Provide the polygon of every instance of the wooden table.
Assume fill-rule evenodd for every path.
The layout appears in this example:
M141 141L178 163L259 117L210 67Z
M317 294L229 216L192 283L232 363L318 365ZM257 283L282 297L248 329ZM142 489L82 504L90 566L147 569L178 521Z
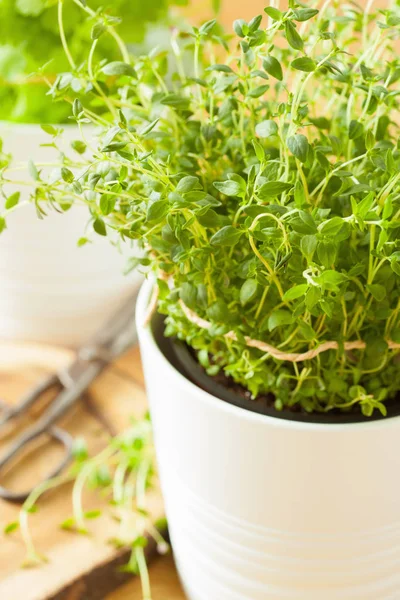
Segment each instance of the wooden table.
M118 552L108 544L115 525L105 516L92 522L90 537L81 536L62 531L59 525L71 512L71 488L67 486L46 496L40 504L38 514L31 517L32 533L37 549L48 557L49 562L35 569L20 569L25 553L19 530L8 536L3 534L4 525L18 519L19 508L0 500L0 600L141 600L140 580L120 573L113 563ZM147 409L139 353L137 347L107 369L91 387L90 394L92 404L118 432L126 429L132 416L141 417ZM0 342L0 397L11 404L48 373L63 368L72 358L71 352L63 349L31 344L5 344ZM153 600L185 600L178 580L172 556L156 557L150 567ZM71 411L61 423L75 436L84 436L94 453L103 447L107 436L91 412L82 402ZM11 471L11 483L29 485L31 476L36 481L48 471L49 463L57 449L46 445L40 453L30 458L23 471L17 469L23 476L22 483L16 472ZM149 498L151 509L156 518L164 513L160 493L155 490ZM99 497L87 496L84 501L88 509L99 508ZM7 433L0 436L0 453L11 442ZM122 564L126 564L126 557L122 557ZM122 587L115 589L122 582Z
M185 596L183 593L182 588L178 579L172 556L156 559L150 569L150 577L152 585L153 600L185 600ZM141 598L140 593L140 583L138 579L126 584L108 596L106 600L138 600Z

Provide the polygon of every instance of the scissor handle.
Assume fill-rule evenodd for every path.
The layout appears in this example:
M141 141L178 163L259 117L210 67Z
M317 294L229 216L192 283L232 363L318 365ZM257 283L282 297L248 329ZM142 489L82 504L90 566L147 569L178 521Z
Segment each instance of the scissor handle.
M24 414L26 410L33 406L41 398L42 394L53 388L61 385L61 384L58 374L51 374L43 380L23 397L19 404L12 406L2 406L2 414L0 414L0 428L8 422L22 414Z
M40 429L33 427L20 437L6 452L1 458L0 463L0 471L24 449L27 444L36 439L45 433L49 435L63 446L65 450L64 456L58 465L42 482L38 482L39 484L49 480L59 475L65 468L72 459L72 455L73 437L66 431L57 427L52 427L44 432ZM0 485L0 498L15 503L23 503L37 486L37 483L32 489L24 492L15 492Z

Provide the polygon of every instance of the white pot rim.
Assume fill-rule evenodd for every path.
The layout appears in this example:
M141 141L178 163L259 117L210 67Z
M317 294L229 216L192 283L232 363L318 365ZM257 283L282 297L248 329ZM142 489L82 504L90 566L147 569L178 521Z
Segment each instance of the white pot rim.
M203 390L193 383L178 371L163 354L156 341L149 325L145 326L144 322L154 283L153 279L149 278L142 285L138 296L136 310L137 327L140 331L142 340L146 343L153 346L154 351L157 355L157 360L162 361L168 368L174 372L174 376L179 380L182 389L187 391L189 397L195 395L200 401L213 406L217 404L221 411L238 416L249 421L266 423L270 426L282 429L321 432L332 434L342 431L356 430L380 430L398 426L400 419L400 415L378 420L344 423L315 423L285 419L261 414L235 406Z

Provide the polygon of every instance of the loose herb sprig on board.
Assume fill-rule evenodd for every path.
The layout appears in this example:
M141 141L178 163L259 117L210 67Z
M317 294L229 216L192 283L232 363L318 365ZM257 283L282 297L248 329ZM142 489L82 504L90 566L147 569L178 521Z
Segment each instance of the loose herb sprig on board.
M62 208L81 201L89 207L93 232L103 236L114 230L124 239L138 240L148 254L131 264L151 265L159 280L159 310L168 316L166 335L177 335L196 350L200 362L211 376L222 369L256 396L264 392L274 393L276 410L297 406L308 412L359 409L368 417L377 410L386 415L387 405L400 389L400 372L397 358L400 345L400 167L398 112L400 65L396 44L399 37L400 15L396 3L376 12L365 12L356 5L326 1L320 11L291 0L288 8L266 7L264 16L234 22L234 40L212 20L189 33L173 34L176 71L171 74L166 53L156 51L136 59L126 55L118 62L96 61L92 50L80 77L89 87L88 103L94 98L107 107L106 117L98 117L80 100L73 103L73 118L81 127L91 121L103 132L90 160L67 158L48 183L36 168L34 200L40 212L49 204ZM72 98L72 90L58 82L53 87L54 96ZM186 51L193 54L193 65L188 69L182 58ZM292 357L311 351L299 363Z
M109 506L106 510L118 523L118 532L110 542L120 548L132 548L129 562L123 567L124 571L139 574L142 584L143 600L151 600L151 592L145 552L149 537L154 540L158 553L165 554L169 548L162 534L166 524L160 522L154 523L148 503L147 493L154 486L155 470L155 459L150 419L147 417L133 423L128 430L112 439L105 449L96 455L90 456L84 440L76 439L73 451L75 461L67 472L37 487L26 500L21 511L19 521L7 525L4 530L5 535L11 535L15 530L19 530L26 547L25 567L33 567L46 561L46 557L38 552L30 526L31 513L35 513L40 507L40 498L46 493L73 481L71 502L72 506L72 516L66 519L60 524L61 528L85 535L90 534L90 521L103 515L104 509L84 510L84 494L86 490L93 490L98 493L102 505L109 499Z

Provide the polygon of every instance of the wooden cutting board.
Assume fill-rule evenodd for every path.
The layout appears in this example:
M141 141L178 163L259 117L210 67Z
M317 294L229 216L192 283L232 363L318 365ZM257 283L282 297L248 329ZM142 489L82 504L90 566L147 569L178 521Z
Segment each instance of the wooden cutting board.
M19 531L7 535L3 533L4 526L18 519L18 507L0 500L0 600L104 600L115 587L127 581L130 576L118 570L118 566L125 564L127 557L126 551L118 551L107 542L113 535L116 525L110 515L105 515L89 523L92 534L84 536L65 531L60 528L60 523L71 516L71 486L66 485L41 499L38 512L29 516L33 537L38 551L47 557L48 562L33 569L22 569L25 551ZM92 454L100 450L107 442L108 434L93 413L94 407L118 433L126 429L132 417L140 418L146 410L146 399L138 349L134 349L108 368L90 388L90 409L82 402L75 406L60 424L74 435L84 437ZM0 399L11 404L17 401L26 391L48 373L62 368L74 357L69 350L40 345L0 343ZM7 477L7 484L12 484L14 489L25 489L48 472L52 462L59 458L59 448L48 444L23 461L24 470L14 470L14 477ZM160 494L156 491L150 494L150 505L155 518L164 514ZM171 586L154 599L173 598L174 590L180 594L175 597L182 598L175 575L172 571ZM94 493L85 495L85 510L102 508L102 500ZM7 430L0 435L0 454L5 448L16 432ZM140 598L138 587L138 593L132 597ZM133 582L133 587L138 586L139 582Z

